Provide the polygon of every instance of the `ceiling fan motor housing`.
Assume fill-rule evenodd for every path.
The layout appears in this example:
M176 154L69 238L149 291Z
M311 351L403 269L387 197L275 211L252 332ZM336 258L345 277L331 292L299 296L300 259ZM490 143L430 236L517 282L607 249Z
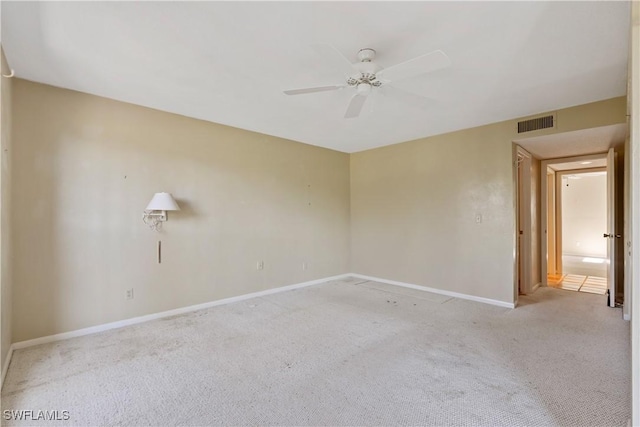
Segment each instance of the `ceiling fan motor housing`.
M373 62L360 62L355 64L354 63L354 67L359 70L361 74L365 74L376 75L374 74L381 70L381 67L376 64Z
M371 86L377 87L381 85L382 83L376 79L376 73L383 69L372 61L375 56L375 50L368 48L359 50L358 55L359 62L352 65L360 72L360 75L354 75L347 79L347 83L351 86L358 86L358 92L363 94L368 92ZM368 87L365 89L361 89L360 85L364 84Z

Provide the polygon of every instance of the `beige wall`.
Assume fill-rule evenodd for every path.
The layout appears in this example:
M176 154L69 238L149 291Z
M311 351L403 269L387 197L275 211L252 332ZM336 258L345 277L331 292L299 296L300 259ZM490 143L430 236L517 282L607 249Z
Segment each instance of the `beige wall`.
M349 266L349 224L350 218L349 155L338 152L22 80L15 80L13 101L14 139L13 209L15 241L13 338L15 342L266 289L346 273ZM141 213L155 192L172 192L183 210L171 213L162 233L151 231L141 222ZM163 250L162 265L156 262L156 244L161 238ZM125 291L134 287L134 300L125 301ZM262 259L266 266L259 272L255 264Z
M349 155L303 144L17 79L14 83L13 112L13 249L13 342L20 341L294 283L350 272L407 282L508 302L513 302L514 206L512 142L516 137L514 120ZM625 121L625 99L615 99L558 111L558 129L539 131L538 135L606 125ZM172 214L161 233L150 231L139 216L155 191L172 191L183 209ZM532 221L534 232L539 232L539 204L535 204ZM156 264L156 244L163 240L163 264ZM125 290L134 288L134 300L125 301ZM531 195L540 199L536 178ZM533 176L539 174L539 162L533 161ZM256 270L256 262L264 260L265 270ZM476 225L475 214L482 214L483 222ZM536 246L540 236L531 237ZM540 268L534 265L534 278Z
M0 334L1 338L0 353L0 370L4 367L10 346L12 342L12 312L11 251L11 234L10 219L11 207L10 203L11 181L10 169L11 165L11 124L12 120L11 107L13 79L0 77L0 184L0 315ZM11 73L3 52L0 47L1 65L1 72L6 75Z
M512 141L517 138L517 121L513 120L357 153L351 156L351 192L352 270L361 274L437 288L507 302L514 302L513 269L515 244L514 181L512 158ZM557 127L534 133L540 135L571 131L625 122L625 97L613 99L557 111ZM482 224L475 223L476 213L483 215ZM531 237L537 242L540 235Z

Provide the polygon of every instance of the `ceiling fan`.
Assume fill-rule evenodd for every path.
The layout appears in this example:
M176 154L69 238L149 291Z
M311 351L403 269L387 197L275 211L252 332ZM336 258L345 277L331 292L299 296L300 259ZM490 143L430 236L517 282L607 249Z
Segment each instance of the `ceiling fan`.
M367 98L373 91L380 91L387 96L391 96L410 105L421 108L430 103L430 99L405 91L393 86L393 83L445 68L452 64L445 52L437 50L387 68L383 68L374 62L376 51L370 48L360 49L357 55L358 62L352 63L331 45L322 44L312 46L325 58L332 61L334 67L343 74L345 81L339 84L288 90L283 91L288 95L296 95L337 90L349 87L355 88L355 93L351 99L344 116L346 118L354 118L359 116Z

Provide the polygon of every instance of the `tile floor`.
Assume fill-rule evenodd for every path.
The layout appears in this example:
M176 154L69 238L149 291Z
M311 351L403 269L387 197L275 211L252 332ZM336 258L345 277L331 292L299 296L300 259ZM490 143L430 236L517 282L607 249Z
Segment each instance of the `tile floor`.
M607 279L603 277L578 275L576 274L565 274L561 275L548 275L548 286L566 290L577 291L602 295L606 294L608 286Z

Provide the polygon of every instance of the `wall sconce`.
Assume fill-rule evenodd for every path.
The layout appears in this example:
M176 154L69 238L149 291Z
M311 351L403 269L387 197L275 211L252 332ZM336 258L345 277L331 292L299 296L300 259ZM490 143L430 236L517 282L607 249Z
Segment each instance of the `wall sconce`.
M180 209L178 205L170 193L163 192L155 194L143 213L143 222L149 226L153 230L160 230L163 222L167 221L168 218L167 211L179 211Z

